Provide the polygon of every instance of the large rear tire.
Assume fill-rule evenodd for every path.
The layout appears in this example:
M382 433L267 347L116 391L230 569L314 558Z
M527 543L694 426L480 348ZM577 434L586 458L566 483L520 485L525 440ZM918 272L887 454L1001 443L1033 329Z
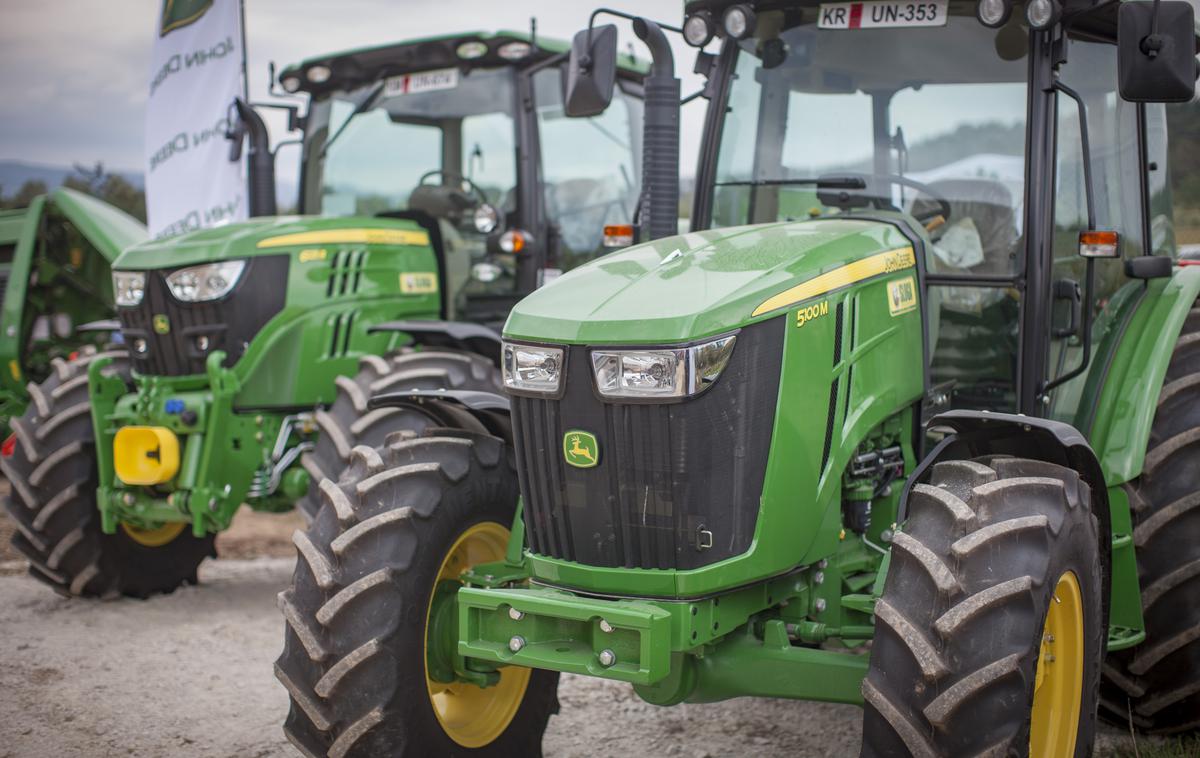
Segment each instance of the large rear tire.
M1108 720L1154 733L1178 733L1200 730L1200 307L1190 314L1171 359L1155 414L1142 475L1126 486L1132 509L1146 639L1139 646L1110 654L1105 664L1102 712Z
M929 485L916 484L910 497L908 523L895 535L885 589L875 608L876 630L868 675L864 682L863 756L919 756L927 758L1034 755L1038 758L1089 756L1096 726L1096 709L1104 635L1097 521L1090 508L1090 490L1074 471L1038 461L999 457L935 464Z
M87 378L88 366L97 359L111 357L115 360L102 371L129 379L129 361L124 350L100 353L88 348L75 361L54 360L52 373L42 384L30 384L31 405L21 417L11 422L16 441L10 457L0 459L0 469L12 485L4 506L19 527L12 544L29 560L31 575L65 596L110 597L120 595L142 597L174 590L180 583L197 583L197 567L206 556L215 556L214 537L195 538L181 523L156 530L140 530L122 524L113 536L102 533L95 495L99 484Z
M393 407L370 410L367 402L376 393L408 389L433 390L472 390L502 393L503 389L499 371L491 361L473 353L445 350L406 350L386 357L366 356L360 359L358 373L353 377L342 376L337 379L336 396L332 406L315 414L320 433L314 448L301 457L302 464L311 477L308 492L297 504L302 514L311 522L321 504L320 482L325 479L337 481L348 462L351 450L356 446L381 447L391 432L408 431L419 434L435 423L432 418L414 409Z
M473 434L416 437L402 432L383 448L356 447L340 483L326 480L319 486L324 502L308 533L295 533L299 556L291 587L280 594L279 603L286 620L284 651L276 663L276 675L291 695L291 709L283 731L300 752L312 756L541 756L541 737L551 714L557 711L557 673L509 666L502 668L500 683L486 689L464 682L439 684L431 677L426 658L433 598L452 600L459 572L472 564L501 559L517 501L517 483L508 448L497 438Z

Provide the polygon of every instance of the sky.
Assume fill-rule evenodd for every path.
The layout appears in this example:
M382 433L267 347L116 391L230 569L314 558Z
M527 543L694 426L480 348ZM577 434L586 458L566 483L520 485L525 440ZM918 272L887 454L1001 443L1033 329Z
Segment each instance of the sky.
M114 170L142 171L144 105L149 83L150 53L162 0L0 0L0 107L0 159L66 166L99 161ZM518 0L514 2L476 0L245 0L250 98L266 98L267 64L274 60L278 67L315 55L405 39L471 30L528 29L530 16L537 16L539 34L567 39L585 26L596 0ZM682 21L682 0L605 0L608 6L641 14L676 26ZM702 99L684 109L683 173L692 174L703 114ZM690 73L696 52L671 34L685 94L701 86L700 78ZM281 180L294 173L299 151L287 149L279 154ZM641 55L648 55L625 23L621 22L621 46L635 42ZM277 140L284 136L272 123Z

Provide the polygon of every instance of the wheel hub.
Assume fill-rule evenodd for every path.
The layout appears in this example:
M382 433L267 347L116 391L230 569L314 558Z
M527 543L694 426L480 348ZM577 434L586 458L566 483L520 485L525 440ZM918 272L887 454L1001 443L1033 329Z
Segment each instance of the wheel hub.
M1081 588L1074 572L1068 571L1059 576L1047 613L1041 641L1036 673L1030 732L1030 756L1070 757L1074 755L1080 719L1085 645Z
M445 624L430 624L435 599L440 593L433 591L426 615L426 684L432 708L442 728L450 738L463 747L474 748L485 746L499 737L512 721L523 700L532 672L528 668L505 666L499 670L499 681L494 686L483 688L471 683L459 681L447 682L435 680L431 675L428 661L430 649L439 647L436 640L429 639L437 629L445 629ZM470 527L460 535L444 557L434 583L435 588L442 582L457 581L462 572L475 565L504 559L510 530L493 522L484 522Z

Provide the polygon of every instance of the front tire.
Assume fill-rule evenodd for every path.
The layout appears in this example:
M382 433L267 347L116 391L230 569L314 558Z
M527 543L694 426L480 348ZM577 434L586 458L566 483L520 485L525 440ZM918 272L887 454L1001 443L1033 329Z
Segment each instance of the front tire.
M474 434L417 437L401 433L383 448L356 447L341 482L321 482L323 505L308 532L295 535L299 556L291 588L280 594L279 604L287 622L284 651L276 663L276 676L289 692L292 706L284 727L285 735L303 754L325 756L541 756L541 737L551 714L557 711L557 673L504 666L499 684L486 689L464 682L439 684L431 677L426 657L433 598L455 590L458 574L470 564L502 559L517 498L517 484L507 447L498 439Z
M19 527L12 544L30 561L29 573L64 596L105 597L124 595L143 598L156 593L172 591L182 583L197 583L197 567L206 556L215 556L214 535L196 539L181 523L148 532L121 524L114 535L101 532L100 516L95 497L99 482L87 379L88 368L95 359L114 358L102 372L129 378L129 362L125 351L100 352L85 350L73 361L54 360L52 373L43 384L29 384L31 403L25 414L11 422L16 440L11 457L0 459L0 471L10 480L11 492L4 506Z
M407 430L419 434L436 423L432 418L412 408L389 407L369 410L369 398L380 392L414 389L425 390L478 390L499 394L503 392L499 371L492 362L481 356L467 352L444 350L405 350L385 357L371 355L360 358L358 371L354 377L342 376L337 378L335 399L329 409L318 411L315 419L320 433L314 448L302 456L301 461L310 478L309 490L296 506L311 523L321 504L320 484L325 478L337 482L349 460L351 449L361 445L371 448L382 447L389 434Z
M1094 737L1103 639L1098 527L1090 508L1090 490L1074 471L1038 461L1000 457L935 464L929 485L917 484L910 495L908 523L894 538L885 590L875 607L876 631L868 676L864 682L863 756L922 756L926 758L958 758L962 756L1032 756L1048 758L1089 755Z

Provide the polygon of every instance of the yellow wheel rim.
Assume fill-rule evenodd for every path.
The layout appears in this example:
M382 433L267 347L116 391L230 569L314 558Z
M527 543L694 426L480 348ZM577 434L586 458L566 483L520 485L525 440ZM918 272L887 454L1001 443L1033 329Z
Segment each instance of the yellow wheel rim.
M161 547L173 541L184 529L186 525L184 522L169 522L153 529L143 529L121 522L121 526L126 535L139 544L148 547Z
M1051 758L1068 758L1074 755L1080 718L1085 646L1082 594L1076 575L1070 570L1059 577L1047 614L1042 636L1035 680L1035 688L1031 714L1030 755Z
M531 669L507 665L499 670L500 680L496 685L484 688L465 682L443 683L430 678L426 662L426 683L432 707L442 728L451 739L465 748L478 748L491 743L503 733L513 719L524 697L531 675ZM447 580L456 580L463 571L475 565L504 559L510 530L494 522L485 522L472 526L460 535L443 559L434 584ZM433 604L432 593L426 616L426 629L429 630L429 619ZM429 643L426 638L426 661Z

